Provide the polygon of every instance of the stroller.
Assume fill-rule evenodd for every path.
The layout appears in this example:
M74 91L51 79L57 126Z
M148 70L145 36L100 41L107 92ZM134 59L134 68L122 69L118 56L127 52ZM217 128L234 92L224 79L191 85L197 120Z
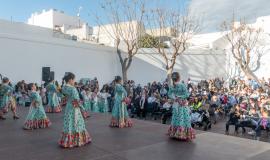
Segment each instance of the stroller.
M209 129L211 129L211 125L212 125L210 118L210 116L208 112L201 110L203 111L197 111L193 110L191 114L191 124L193 128L196 126L200 128L203 128L204 132L205 131Z

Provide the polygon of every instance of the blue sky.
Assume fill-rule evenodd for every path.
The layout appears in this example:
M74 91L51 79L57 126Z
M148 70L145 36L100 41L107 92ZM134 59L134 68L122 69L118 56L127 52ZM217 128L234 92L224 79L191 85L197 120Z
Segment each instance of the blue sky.
M0 10L0 19L3 19L10 20L12 16L13 21L24 22L28 21L27 20L33 12L40 12L44 9L47 10L52 8L56 9L61 10L70 15L77 15L78 9L81 5L83 8L81 12L81 18L85 21L89 23L91 25L95 25L95 18L93 18L92 13L98 13L102 17L102 13L100 9L100 0L3 0L1 1ZM151 7L157 4L157 3L167 8L173 8L178 7L185 3L189 2L189 0L146 0L149 7Z
M257 17L270 15L270 0L145 0L148 7L152 7L158 4L168 9L181 7L185 4L190 4L193 11L195 11L195 15L203 17L203 23L202 32L208 32L217 31L222 21L227 20L231 18L233 12L235 12L237 17L244 18L250 22L255 22ZM10 20L12 15L14 21L26 22L27 20L33 12L40 12L44 9L47 10L53 8L61 10L70 15L76 16L79 8L81 5L83 8L81 12L81 18L92 26L96 25L95 22L95 18L91 13L98 13L101 17L105 15L100 8L100 2L103 0L1 0L0 9L0 19Z
M244 19L249 23L254 23L258 17L265 16L270 16L270 0L192 0L190 4L192 9L198 15L203 15L203 23L202 32L206 32L219 31L218 27L219 27L221 23L225 20L231 20L233 12L234 12L237 19Z

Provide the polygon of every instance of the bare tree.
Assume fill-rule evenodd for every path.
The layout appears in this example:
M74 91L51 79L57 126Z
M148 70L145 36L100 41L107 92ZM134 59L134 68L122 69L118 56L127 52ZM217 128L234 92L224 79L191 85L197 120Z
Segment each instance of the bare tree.
M259 69L261 64L260 64L264 51L263 46L259 46L259 41L263 31L261 28L247 24L244 20L240 20L240 22L236 23L234 16L233 16L232 20L228 22L226 22L226 21L221 24L221 28L224 33L224 39L229 43L230 51L229 53L233 56L236 62L236 63L247 78L255 80L259 83L260 83L259 79L258 78L254 73L255 71Z
M177 58L181 55L187 50L189 41L193 36L193 35L199 31L199 22L198 18L192 17L189 10L181 10L183 11L169 9L169 10L158 8L150 11L147 16L147 20L149 29L147 33L152 36L157 37L159 41L159 45L154 46L159 54L163 57L164 62L167 72L167 78L170 79L176 62Z
M129 79L127 73L132 63L133 58L137 53L139 48L138 41L141 36L144 32L143 17L144 17L145 9L144 11L145 4L144 0L104 0L101 6L108 19L106 20L111 24L106 25L102 22L100 17L98 15L96 16L97 22L100 27L100 32L105 32L108 37L114 40L114 46L115 44L117 54L121 65L123 80L126 81ZM98 38L101 43L100 36Z

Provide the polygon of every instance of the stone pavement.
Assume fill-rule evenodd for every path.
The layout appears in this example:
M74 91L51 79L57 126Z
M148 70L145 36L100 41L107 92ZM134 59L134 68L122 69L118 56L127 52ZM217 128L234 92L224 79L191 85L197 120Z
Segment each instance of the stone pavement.
M110 116L102 114L93 114L86 122L87 128L93 139L92 143L83 147L71 149L63 149L57 146L57 142L60 137L60 133L62 128L62 113L58 114L47 114L52 122L52 126L47 129L42 129L31 131L26 131L22 129L24 119L29 109L20 107L19 112L22 119L15 121L11 118L11 114L7 115L7 121L0 121L0 160L182 160L260 160L270 160L270 144L263 142L229 136L221 134L207 132L197 131L197 138L192 142L182 142L169 139L165 134L168 128L168 125L133 119L135 127L126 129L118 129L108 127Z

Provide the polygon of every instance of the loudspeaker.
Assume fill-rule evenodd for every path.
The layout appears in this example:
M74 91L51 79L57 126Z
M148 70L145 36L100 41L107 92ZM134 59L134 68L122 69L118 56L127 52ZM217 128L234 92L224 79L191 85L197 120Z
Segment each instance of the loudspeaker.
M50 73L50 79L49 77L50 81L53 80L54 80L55 74L54 70L53 72L52 70Z
M50 67L42 67L42 81L46 81L45 82L49 81L50 77Z

